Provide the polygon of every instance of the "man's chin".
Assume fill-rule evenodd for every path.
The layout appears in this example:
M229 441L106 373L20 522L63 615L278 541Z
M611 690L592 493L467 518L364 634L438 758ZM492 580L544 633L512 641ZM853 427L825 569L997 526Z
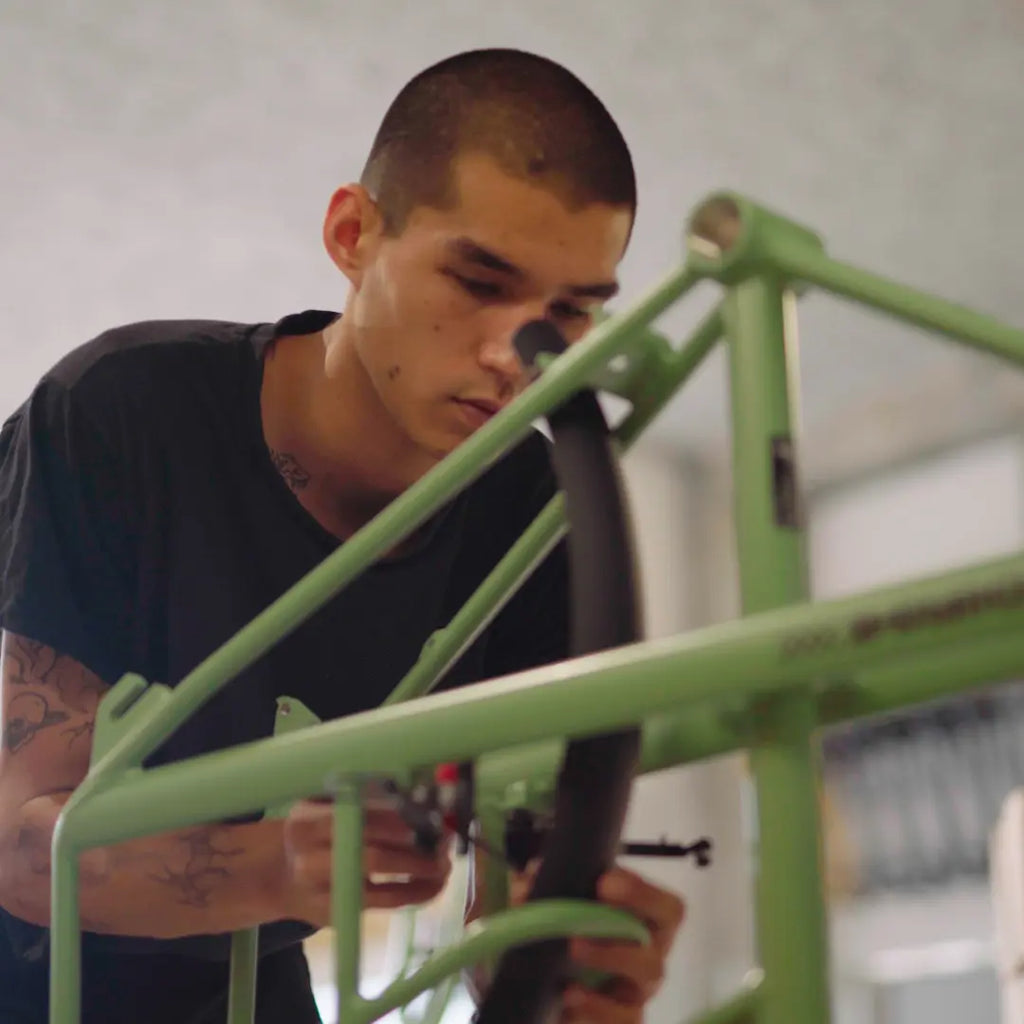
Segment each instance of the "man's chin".
M433 468L459 447L468 438L455 435L442 435L434 434L429 437L415 439L416 446L421 454L424 473Z

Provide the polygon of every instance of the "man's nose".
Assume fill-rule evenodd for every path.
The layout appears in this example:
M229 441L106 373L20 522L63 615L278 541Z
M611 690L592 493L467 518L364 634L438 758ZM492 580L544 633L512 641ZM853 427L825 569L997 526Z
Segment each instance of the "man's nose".
M495 372L505 379L511 381L517 380L525 375L525 370L519 358L514 345L514 339L518 326L515 330L504 333L498 337L491 337L485 340L480 350L480 361L485 368Z
M497 373L510 382L518 386L524 385L526 381L526 369L520 359L515 346L516 335L526 324L538 319L544 319L545 309L528 309L518 308L513 315L506 315L491 322L488 326L487 335L481 347L480 354L481 364Z

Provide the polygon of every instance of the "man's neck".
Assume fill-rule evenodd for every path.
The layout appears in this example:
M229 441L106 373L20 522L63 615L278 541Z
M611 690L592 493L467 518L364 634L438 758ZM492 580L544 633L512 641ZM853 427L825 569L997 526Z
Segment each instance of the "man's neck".
M432 461L403 435L380 403L363 368L351 347L344 349L327 378L322 334L279 338L266 354L261 404L265 439L276 467L299 501L327 530L343 540L363 526L428 469Z

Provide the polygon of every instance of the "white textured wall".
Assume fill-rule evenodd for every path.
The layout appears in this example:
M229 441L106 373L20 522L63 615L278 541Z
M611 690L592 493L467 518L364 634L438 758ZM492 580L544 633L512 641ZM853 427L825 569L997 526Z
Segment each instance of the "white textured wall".
M1016 435L982 441L812 493L809 543L814 596L824 599L996 557L1020 548L1024 539L1024 442ZM754 808L745 803L744 758L732 756L645 783L636 803L640 814L662 814L668 806L682 823L698 822L713 833L719 848L715 866L705 878L691 869L684 888L692 909L665 998L652 1021L680 1023L687 1012L718 1000L734 988L754 959L750 848L745 822ZM891 1024L878 1018L869 979L893 978L896 973L971 971L987 954L991 924L988 895L983 887L960 886L927 898L897 897L832 905L831 914L835 1024ZM651 635L733 618L739 609L729 474L687 465L676 489L659 482L671 465L652 455L633 477L641 538L661 565L647 585L666 598L655 607ZM682 578L673 577L679 559L686 560ZM678 519L669 510L671 501L679 504ZM660 505L647 507L660 490Z
M813 587L816 597L829 598L982 561L1017 550L1024 538L1024 474L1021 463L1024 441L1012 436L985 441L825 492L814 501L810 535Z
M972 564L1019 550L1024 542L1024 442L1018 436L991 439L821 493L812 502L811 532L812 580L816 596L826 598ZM868 983L905 976L950 975L974 970L990 956L992 936L991 906L985 886L960 885L919 897L895 896L838 905L833 911L833 956L836 967L837 1024L890 1024L875 1018ZM931 1017L931 1024L945 1024L945 1018Z
M820 231L834 254L1024 325L1017 253L1024 223L1018 185L1024 175L1024 16L1018 0L861 0L843 4L801 0L693 0L590 0L585 3L373 0L234 0L134 3L123 0L4 0L0 5L0 413L5 416L48 363L110 324L162 315L273 319L307 304L335 308L343 295L318 241L320 217L332 188L356 175L385 105L407 78L437 58L474 45L524 46L565 61L592 83L619 119L636 155L641 197L637 234L622 277L626 301L680 260L683 218L707 191L728 186L744 191ZM812 295L805 310L806 421L818 433L840 419L845 442L865 444L855 424L880 392L890 409L940 391L971 414L944 418L962 431L1024 407L1024 382L1012 376L1001 386L996 367L841 304ZM724 362L717 360L656 427L667 444L709 447L721 441L724 424L718 414ZM985 389L985 409L970 400Z
M737 986L751 962L749 892L749 866L741 821L740 776L736 758L723 758L646 777L637 784L625 834L631 838L691 841L707 834L715 844L712 867L701 870L691 862L635 861L634 869L682 893L687 905L687 918L670 961L667 983L647 1016L650 1024L680 1024ZM707 574L720 572L714 555L714 533L708 526L721 520L721 497L696 466L684 462L663 449L649 447L636 450L626 460L627 479L632 496L647 610L647 636L653 639L678 633L704 624L716 616L708 595Z

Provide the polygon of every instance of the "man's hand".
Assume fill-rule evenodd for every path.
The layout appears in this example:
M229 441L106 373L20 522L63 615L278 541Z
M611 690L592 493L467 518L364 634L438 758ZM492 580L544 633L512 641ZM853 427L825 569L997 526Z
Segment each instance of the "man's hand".
M598 992L575 984L565 990L560 1024L642 1024L644 1007L660 989L664 977L666 961L684 917L684 904L676 894L653 885L629 870L616 866L599 879L597 893L601 903L629 911L642 920L651 933L651 942L647 946L616 940L585 939L575 938L570 941L570 956L575 964L599 970L612 976ZM513 905L523 902L529 890L532 872L515 880L510 889L510 901Z
M571 986L564 995L562 1022L585 1022L589 1024L642 1024L644 1006L658 993L664 978L666 961L684 917L684 904L676 894L651 884L636 874L616 866L598 881L598 898L605 904L629 911L645 923L651 934L651 943L646 946L622 941L575 938L570 942L570 955L576 964L604 971L614 976L597 992L580 986Z
M368 909L391 909L428 902L439 894L446 884L451 866L448 850L441 847L433 857L416 849L411 829L394 810L370 806L365 809L363 836L363 908ZM330 924L330 891L332 848L333 806L329 803L307 800L295 804L284 825L285 867L285 903L289 917L322 927Z

